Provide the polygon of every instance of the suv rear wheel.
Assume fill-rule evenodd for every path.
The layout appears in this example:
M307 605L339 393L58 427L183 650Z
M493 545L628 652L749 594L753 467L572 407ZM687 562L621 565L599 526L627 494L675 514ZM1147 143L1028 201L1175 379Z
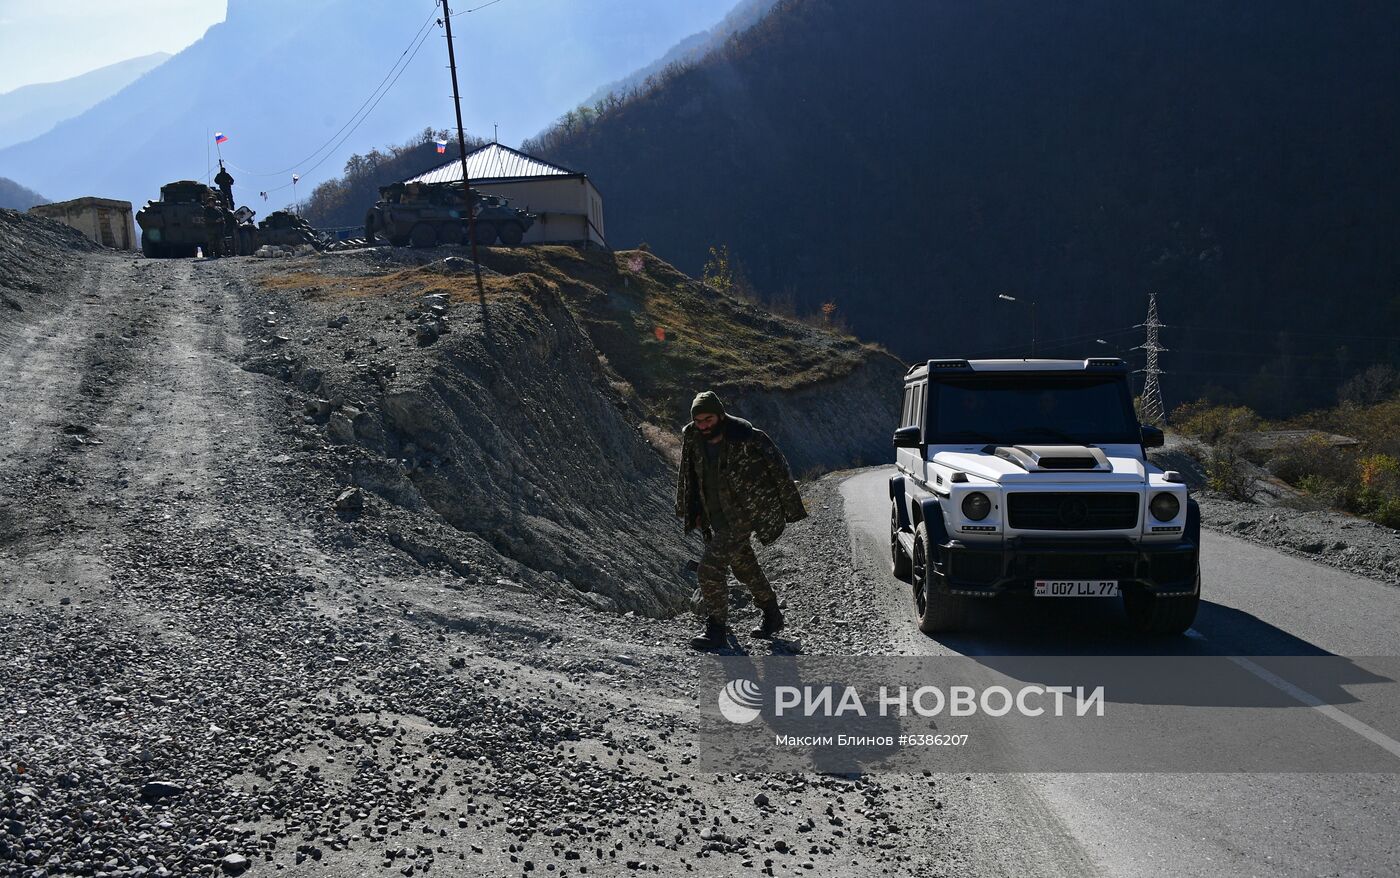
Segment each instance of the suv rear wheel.
M914 593L920 631L927 634L956 631L966 626L966 599L946 593L943 585L929 560L928 549L931 545L925 523L921 521L915 529L915 536L911 566L911 581Z

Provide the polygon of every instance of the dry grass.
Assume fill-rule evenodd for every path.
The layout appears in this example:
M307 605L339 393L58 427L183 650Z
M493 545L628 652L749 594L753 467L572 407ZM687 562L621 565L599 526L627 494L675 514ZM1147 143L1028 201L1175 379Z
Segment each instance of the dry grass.
M418 268L410 268L379 275L333 275L307 271L297 271L266 275L258 281L266 289L297 295L311 301L332 301L374 298L409 302L428 294L442 294L452 301L476 301L478 296L474 275L443 275ZM483 279L483 286L489 298L515 292L520 283L514 278L487 277Z
M691 278L646 251L582 251L562 245L523 248L488 248L481 252L482 263L498 275L486 278L487 297L558 295L604 356L605 368L641 402L646 418L666 424L685 408L698 385L721 392L791 389L843 376L881 351L842 332L808 325L722 293ZM431 266L415 266L381 273L333 274L301 269L269 272L260 280L265 288L315 301L353 300L373 297L410 302L428 293L442 293L454 301L475 302L477 294L473 275L441 275Z

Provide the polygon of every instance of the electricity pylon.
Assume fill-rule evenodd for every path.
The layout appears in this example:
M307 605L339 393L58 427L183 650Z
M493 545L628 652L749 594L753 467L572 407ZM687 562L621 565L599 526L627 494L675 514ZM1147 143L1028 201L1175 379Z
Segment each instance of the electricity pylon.
M1141 399L1142 417L1144 422L1155 425L1161 425L1165 417L1165 411L1158 377L1163 373L1159 366L1158 354L1167 350L1161 346L1159 340L1159 330L1166 327L1158 320L1157 301L1157 292L1149 293L1149 307L1146 322L1137 326L1146 330L1146 338L1144 344L1135 348L1146 352L1146 367L1141 371L1145 373L1145 383Z

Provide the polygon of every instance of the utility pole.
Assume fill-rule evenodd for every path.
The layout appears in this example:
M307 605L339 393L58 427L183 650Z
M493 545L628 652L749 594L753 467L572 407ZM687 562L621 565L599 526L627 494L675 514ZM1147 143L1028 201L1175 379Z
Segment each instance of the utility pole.
M1134 349L1140 349L1146 352L1145 381L1142 397L1142 417L1148 424L1159 425L1164 421L1165 411L1158 378L1162 371L1159 367L1158 354L1167 350L1159 344L1159 330L1166 327L1158 320L1157 301L1157 292L1149 293L1149 309L1146 322L1137 326L1146 329L1146 338L1144 344Z
M484 291L475 235L475 212L470 197L470 190L464 133L451 24L451 14L448 0L441 0L443 12L442 22L445 27L456 117L463 190L463 201L468 213L468 230L478 295L484 302Z

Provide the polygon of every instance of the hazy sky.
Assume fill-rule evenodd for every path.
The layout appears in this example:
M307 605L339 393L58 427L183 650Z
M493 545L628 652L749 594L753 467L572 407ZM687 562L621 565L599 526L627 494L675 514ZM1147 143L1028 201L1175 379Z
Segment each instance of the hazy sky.
M6 92L27 84L65 79L112 63L160 51L176 53L199 38L208 27L224 19L226 0L0 0L0 91Z
M198 39L208 27L224 20L228 0L0 0L0 93L31 83L62 80L109 64L158 51L176 53ZM540 30L541 19L590 19L592 27L582 28L575 42L559 41L550 46L549 77L581 99L610 78L618 78L661 55L681 38L714 25L737 0L501 0L460 21L483 37L507 40L528 55L538 51L529 38ZM490 0L454 0L454 12L485 6ZM541 101L558 102L554 95L539 94ZM404 3L410 9L415 9L423 3ZM379 3L402 0L364 0Z

